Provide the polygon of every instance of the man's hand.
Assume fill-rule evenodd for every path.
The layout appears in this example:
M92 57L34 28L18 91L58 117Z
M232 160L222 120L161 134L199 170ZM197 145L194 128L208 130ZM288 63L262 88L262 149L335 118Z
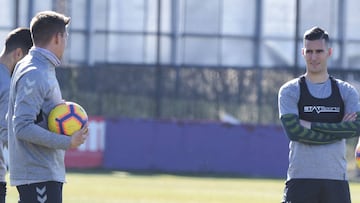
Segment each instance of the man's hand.
M77 131L71 136L72 140L71 138L71 144L70 148L76 148L85 142L89 134L88 127L88 122L83 128L78 131Z
M354 111L353 113L348 113L344 115L342 122L351 121L355 121L357 117L357 115ZM311 129L311 122L310 122L303 120L300 119L299 122L300 120L300 125L308 129Z
M357 117L357 115L354 111L353 113L349 113L345 114L342 121L344 122L345 121L355 121Z

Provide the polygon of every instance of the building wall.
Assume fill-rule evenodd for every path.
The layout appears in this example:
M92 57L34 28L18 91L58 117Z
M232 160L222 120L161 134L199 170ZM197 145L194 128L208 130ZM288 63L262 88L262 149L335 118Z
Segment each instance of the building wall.
M254 1L240 0L208 0L204 1L180 0L135 0L131 1L123 0L36 0L32 1L22 0L0 0L2 6L0 10L0 18L5 20L0 21L0 39L4 40L8 31L17 26L29 26L30 19L37 12L43 10L55 10L63 12L72 17L70 28L70 39L63 63L82 66L83 64L92 65L100 63L129 64L143 64L154 65L158 64L210 66L217 67L254 67L287 67L292 68L304 65L301 55L302 37L304 31L314 26L324 27L329 32L335 51L330 63L331 67L360 68L360 57L358 52L360 44L360 24L358 10L360 3L356 0L319 0L315 2L311 0L258 0Z

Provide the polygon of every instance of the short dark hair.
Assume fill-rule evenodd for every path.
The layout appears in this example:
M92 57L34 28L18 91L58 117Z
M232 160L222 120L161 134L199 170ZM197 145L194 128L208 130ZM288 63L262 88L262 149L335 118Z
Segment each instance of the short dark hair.
M329 43L329 36L327 32L323 29L319 27L314 27L308 30L304 33L304 41L307 40L317 40L324 39L326 43Z
M21 48L24 55L28 53L28 51L32 46L33 44L30 31L28 28L21 27L11 31L7 36L6 40L5 41L5 49L4 54L7 54L14 50L18 48Z
M46 45L50 41L52 36L58 33L63 33L66 31L66 27L69 23L70 21L70 17L66 17L65 15L52 11L44 11L37 13L32 19L30 24L30 28L32 36L33 41L35 45Z

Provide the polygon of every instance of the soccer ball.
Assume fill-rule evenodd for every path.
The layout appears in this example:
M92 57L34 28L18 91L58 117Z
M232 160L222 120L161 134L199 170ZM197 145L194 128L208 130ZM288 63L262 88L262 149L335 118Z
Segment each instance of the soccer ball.
M357 148L356 146L355 155L355 159L357 167L360 168L360 146L358 146Z
M70 136L75 132L79 130L87 123L88 119L88 117L86 111L78 104L74 102L70 102L68 101L55 106L50 112L48 118L48 129L53 132Z

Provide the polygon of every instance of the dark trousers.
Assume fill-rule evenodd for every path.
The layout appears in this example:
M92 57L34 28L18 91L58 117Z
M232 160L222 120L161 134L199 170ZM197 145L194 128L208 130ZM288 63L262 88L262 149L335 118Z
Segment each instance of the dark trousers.
M6 193L6 192L7 187L6 189L6 183L4 182L0 182L0 203L5 203Z
M282 203L340 203L351 203L349 187L348 181L337 180L317 179L293 179L286 182L286 186L284 191L284 195Z
M17 188L19 195L19 199L18 203L62 203L62 193L63 183L53 181L49 181L47 182L43 182L24 185L17 186Z

